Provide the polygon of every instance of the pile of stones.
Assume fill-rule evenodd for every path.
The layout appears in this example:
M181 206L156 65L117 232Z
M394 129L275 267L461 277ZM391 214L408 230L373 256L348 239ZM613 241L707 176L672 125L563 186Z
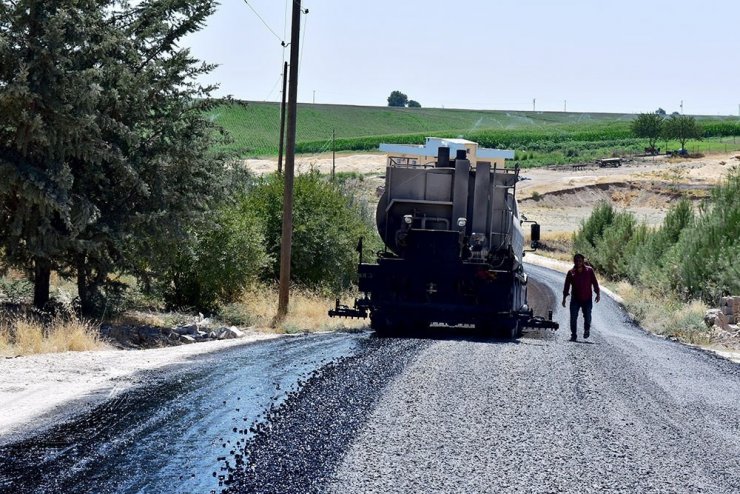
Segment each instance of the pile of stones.
M198 317L194 323L184 324L169 328L145 325L137 326L115 326L106 324L101 326L101 336L125 348L149 348L187 344L209 341L239 338L245 336L245 331L233 326L213 326L208 318Z
M706 325L710 328L716 328L725 332L733 333L737 336L740 336L740 296L729 296L720 298L720 306L716 309L710 309L706 314L704 318Z

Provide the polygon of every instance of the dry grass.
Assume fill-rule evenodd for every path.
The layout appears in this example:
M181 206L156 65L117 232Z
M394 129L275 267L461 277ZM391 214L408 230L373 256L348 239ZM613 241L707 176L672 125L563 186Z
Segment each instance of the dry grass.
M57 353L71 351L86 351L107 348L106 344L101 340L97 329L91 322L74 319L55 319L46 327L40 322L30 317L23 316L13 319L3 320L0 324L0 354L7 356L27 355L43 353Z
M569 262L574 254L573 247L573 232L558 231L556 232L543 232L541 235L540 246L541 254L551 258Z
M693 344L706 345L711 343L711 335L703 321L704 316L708 308L703 302L697 300L686 303L664 294L656 295L654 290L634 286L624 281L618 283L614 289L622 296L628 310L642 326L652 332Z
M367 325L367 321L355 319L341 319L329 318L328 310L334 306L334 298L303 289L295 289L291 291L288 316L271 330L286 333L307 332L359 328ZM272 327L277 311L278 292L276 287L260 285L255 285L246 290L240 301L225 308L221 315L226 321L241 324L256 326L262 328ZM345 295L345 301L352 296Z

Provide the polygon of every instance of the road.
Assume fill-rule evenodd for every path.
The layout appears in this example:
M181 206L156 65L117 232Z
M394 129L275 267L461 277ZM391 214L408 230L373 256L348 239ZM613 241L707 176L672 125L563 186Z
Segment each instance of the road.
M568 342L567 312L555 303L563 276L543 268L530 267L532 304L537 309L553 308L561 331L531 331L515 342L497 341L470 332L438 329L421 338L375 338L371 334L331 335L263 343L207 361L178 380L137 392L41 437L0 449L0 491L17 492L224 492L228 493L547 492L740 492L740 366L707 353L651 335L632 324L620 306L606 296L595 308L593 333L589 341Z
M568 343L567 312L561 308L554 313L563 328L557 335L524 337L516 343L494 344L487 341L441 340L425 350L388 388L329 483L331 492L723 492L740 492L740 369L737 365L697 350L648 334L631 323L616 303L606 297L595 307L592 337L587 341ZM530 273L557 293L561 288L562 275L532 266Z
M319 413L305 415L306 403L322 403L338 391L347 375L329 376L284 410L272 429L248 446L247 467L235 469L236 477L230 492L441 493L510 492L740 492L740 367L705 352L648 334L633 324L619 305L606 297L595 307L593 336L587 341L568 342L567 311L554 303L562 287L563 275L542 268L530 267L532 292L537 294L532 306L552 306L563 330L530 332L516 342L498 342L463 333L441 332L423 340L414 357L381 392L371 410L346 404L343 408L326 407L340 427L347 426L341 419L354 412L353 437L347 444L333 444L334 432ZM341 397L346 400L359 398L353 388Z

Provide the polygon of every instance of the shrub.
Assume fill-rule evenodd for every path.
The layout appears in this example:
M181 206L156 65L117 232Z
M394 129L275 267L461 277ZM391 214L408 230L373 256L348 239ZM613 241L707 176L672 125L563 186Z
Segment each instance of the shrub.
M689 226L682 231L678 240L668 253L665 267L673 288L686 299L699 297L708 303L715 304L721 295L740 293L740 269L736 261L740 258L740 181L740 170L734 169L723 184L714 189L710 200L704 203L698 216Z
M205 311L213 311L221 302L230 302L236 299L247 284L256 279L268 260L264 247L264 241L261 222L255 213L243 202L239 204L225 205L217 212L213 225L205 225L194 231L191 242L183 246L178 256L165 277L166 285L164 291L165 300L170 308L193 308Z
M33 284L26 280L9 277L0 278L0 295L4 295L12 303L16 304L20 303L24 300L29 299L33 296Z
M710 339L703 317L708 307L700 301L694 300L686 304L669 291L661 293L651 289L620 282L616 289L622 295L627 309L634 317L636 321L651 331L660 334L696 344L708 343Z
M592 264L608 276L612 278L621 278L626 276L627 268L628 255L625 247L631 243L636 227L636 221L632 213L626 212L619 212L614 214L611 222L608 226L596 240L592 256L590 257Z
M4 319L0 324L0 353L8 355L25 355L43 353L74 351L86 351L102 348L106 346L100 338L98 330L91 322L71 317L56 317L46 323L32 316L19 316Z
M350 194L343 192L339 185L329 182L316 171L296 176L294 186L293 231L291 278L294 282L309 288L327 288L335 292L349 286L356 276L357 255L355 248L360 237L364 238L366 247L379 246L379 240L370 219L370 212ZM284 185L282 176L272 175L263 179L244 200L243 208L253 211L259 218L269 259L262 276L266 281L279 279L279 265Z
M576 251L580 252L588 258L594 257L597 241L602 237L605 230L613 221L615 213L612 205L602 200L594 209L589 217L581 223L579 230L574 235L574 247Z
M683 199L670 208L660 228L645 237L641 243L635 246L628 268L628 275L631 280L640 282L646 286L658 287L665 285L665 275L663 271L666 261L665 257L669 250L678 240L683 230L693 222L693 211L690 201Z

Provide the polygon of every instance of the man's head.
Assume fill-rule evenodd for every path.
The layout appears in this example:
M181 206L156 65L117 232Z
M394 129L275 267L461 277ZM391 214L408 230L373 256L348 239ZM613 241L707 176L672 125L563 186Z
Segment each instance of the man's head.
M573 259L575 267L580 270L584 265L585 261L585 257L582 254L579 253L575 254Z

